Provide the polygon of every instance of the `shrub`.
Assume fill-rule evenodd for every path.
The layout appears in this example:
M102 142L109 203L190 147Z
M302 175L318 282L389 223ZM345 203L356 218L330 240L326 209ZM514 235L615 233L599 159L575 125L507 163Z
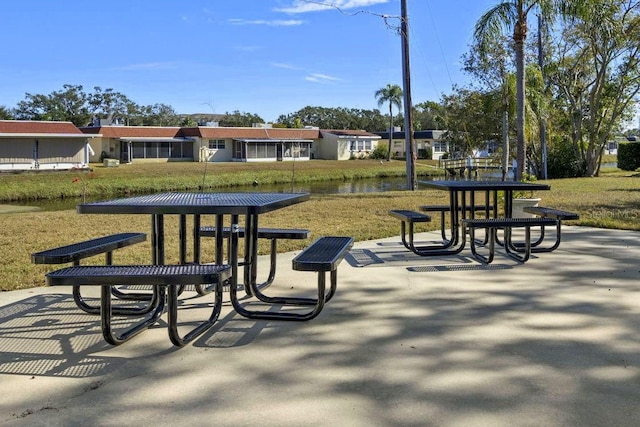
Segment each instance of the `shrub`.
M426 148L424 149L419 149L417 150L418 158L425 159L431 159L432 157L432 149L430 148Z
M387 149L388 149L387 145L382 144L378 144L372 152L371 152L369 157L372 159L386 159L387 157Z
M547 158L547 166L548 178L553 179L578 177L583 175L584 166L580 160L576 158L571 142L567 140L565 141L560 141L550 146Z
M640 167L640 143L636 142L624 142L619 144L617 154L617 166L622 170L630 171L634 171Z

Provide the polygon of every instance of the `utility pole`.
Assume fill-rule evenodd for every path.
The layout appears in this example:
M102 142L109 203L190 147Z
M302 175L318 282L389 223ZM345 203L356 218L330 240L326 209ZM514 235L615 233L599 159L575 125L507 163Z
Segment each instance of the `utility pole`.
M407 0L401 0L401 31L402 53L402 63L403 83L404 105L405 151L406 163L407 189L412 190L417 190L417 177L415 167L416 151L413 137L412 116L411 88L410 81L410 69L409 52Z
M546 129L546 120L544 116L546 112L541 108L540 127L539 131L540 133L541 149L542 171L542 179L547 179L547 152ZM543 55L543 39L542 34L543 28L541 15L538 15L538 63L542 74L543 82L543 90L545 89L543 68L544 64Z

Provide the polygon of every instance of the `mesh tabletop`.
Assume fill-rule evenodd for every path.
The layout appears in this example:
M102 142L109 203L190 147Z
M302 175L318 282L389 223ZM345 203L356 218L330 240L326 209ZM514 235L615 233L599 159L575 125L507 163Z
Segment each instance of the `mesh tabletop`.
M259 214L275 210L305 201L309 199L309 193L263 193L259 192L247 193L162 193L96 202L80 204L77 208L77 213L122 214Z
M534 190L550 190L550 186L545 184L515 181L484 181L462 180L436 180L432 181L419 181L421 186L445 190L466 191L516 191L521 190L525 191Z

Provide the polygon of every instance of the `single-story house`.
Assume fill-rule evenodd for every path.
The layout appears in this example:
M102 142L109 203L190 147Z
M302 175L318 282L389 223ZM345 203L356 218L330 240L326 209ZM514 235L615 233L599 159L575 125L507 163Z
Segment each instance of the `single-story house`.
M368 132L360 130L321 130L320 132L322 139L322 143L318 142L316 150L318 158L329 160L347 160L353 158L367 158L375 148L380 138L378 135Z
M0 171L51 170L62 170L87 168L92 154L92 148L87 142L91 137L81 131L72 122L0 120Z
M439 160L441 156L449 151L449 142L442 140L442 135L446 132L443 130L423 130L419 131L414 131L414 140L416 148L416 154L418 154L423 150L432 149L431 159L435 160ZM405 135L404 131L398 130L394 130L391 135L392 139L392 143L391 152L392 156L401 157L405 157ZM381 141L389 141L389 131L374 133L380 136Z
M90 141L94 154L91 158L91 162L99 162L103 157L117 159L122 163L130 163L135 160L152 162L181 161L194 161L194 139L181 136L181 127L154 127L110 125L111 126L92 126L79 128L84 133L95 137Z
M191 128L182 128L183 135L195 138L199 152L198 161L226 162L233 161L243 162L308 160L313 158L313 145L320 137L319 130L315 128L287 129L283 128L273 128L266 126L242 127L215 127L200 126Z
M90 161L100 161L100 155L118 159L124 163L143 161L192 161L227 162L282 161L320 159L346 160L355 157L363 157L374 149L379 136L364 131L334 130L321 130L317 128L307 127L298 129L274 128L267 125L259 125L252 127L220 127L216 126L178 127L137 127L115 125L82 127L80 131L96 136L91 141L95 154Z

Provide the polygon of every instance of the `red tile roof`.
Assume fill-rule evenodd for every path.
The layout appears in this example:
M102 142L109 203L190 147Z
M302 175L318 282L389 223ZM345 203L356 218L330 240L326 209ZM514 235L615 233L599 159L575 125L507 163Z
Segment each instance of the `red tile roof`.
M106 138L141 137L147 137L151 138L158 137L167 137L171 138L181 136L181 128L177 127L162 127L140 126L102 126L98 127L83 127L79 129L86 134L101 134Z
M318 129L298 129L276 128L223 127L195 127L191 128L182 128L182 136L192 136L206 138L217 139L229 138L236 139L316 139L320 138L320 133Z
M240 127L192 127L188 128L172 127L130 126L110 126L84 127L78 128L70 122L34 121L22 121L0 120L0 133L69 134L86 134L91 135L100 134L106 138L145 138L155 138L196 137L216 139L322 139L321 131L317 129L260 128ZM321 130L325 132L341 136L366 136L377 137L377 135L361 130Z
M83 134L72 122L36 121L0 120L0 133L15 134Z

